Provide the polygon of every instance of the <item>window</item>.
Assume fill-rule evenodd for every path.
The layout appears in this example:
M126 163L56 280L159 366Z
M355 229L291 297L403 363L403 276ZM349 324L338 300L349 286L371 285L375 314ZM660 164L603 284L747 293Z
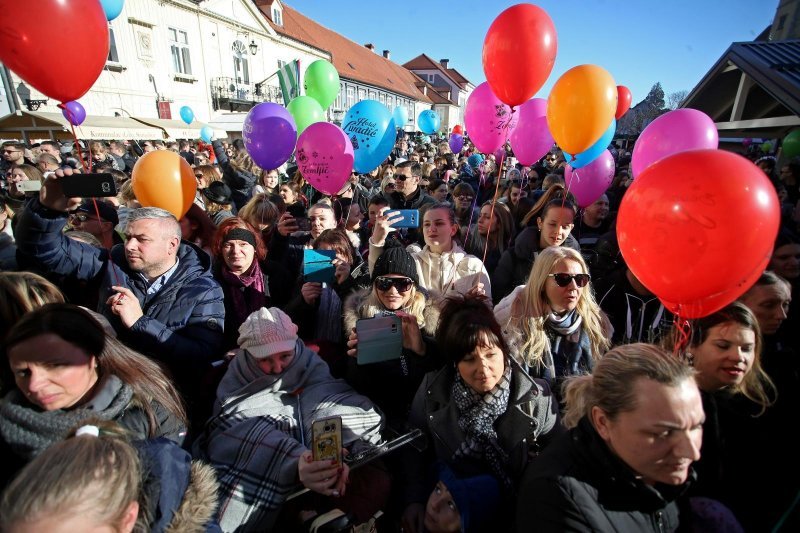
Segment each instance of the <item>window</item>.
M168 32L174 72L179 74L190 75L192 74L187 32L173 28L168 28Z
M366 99L366 90L364 89L359 89L358 92L358 101L361 101Z
M368 93L368 98L371 100L375 100L377 96L376 92L371 90Z
M431 74L428 74L427 77L427 79L429 83L433 83L435 78L435 75Z
M109 53L107 59L108 62L115 62L115 63L119 62L119 58L117 50L113 28L109 28L109 44L110 42Z
M386 100L386 104L389 109L393 111L394 107L394 97L390 95L391 96L388 96Z
M386 97L385 93L380 93L379 95L379 99L380 103L385 105L386 103Z
M232 46L235 77L237 83L242 83L248 85L250 84L249 75L249 62L247 56L247 48L241 40L236 40Z
M346 93L347 95L347 99L346 104L348 109L354 105L355 103L354 88L352 87L347 87Z
M272 11L272 15L273 21L276 25L281 26L282 26L282 14L281 10L276 7L274 7Z

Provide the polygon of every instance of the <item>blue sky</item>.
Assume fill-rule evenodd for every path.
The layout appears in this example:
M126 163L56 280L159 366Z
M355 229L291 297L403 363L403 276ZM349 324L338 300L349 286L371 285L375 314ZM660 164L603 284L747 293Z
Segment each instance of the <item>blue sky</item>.
M772 22L779 0L548 0L534 3L547 11L555 24L558 41L558 53L554 69L546 83L536 96L545 98L558 77L571 67L587 63L601 66L610 72L618 85L625 85L632 91L634 104L644 98L653 84L660 80L666 94L680 90L690 91L721 56L732 42L752 40ZM520 2L471 0L439 1L289 0L287 4L320 23L361 44L371 42L379 53L384 49L390 49L392 60L401 64L424 52L436 59L449 58L451 67L457 69L476 85L485 80L481 62L483 39L493 19L506 8Z

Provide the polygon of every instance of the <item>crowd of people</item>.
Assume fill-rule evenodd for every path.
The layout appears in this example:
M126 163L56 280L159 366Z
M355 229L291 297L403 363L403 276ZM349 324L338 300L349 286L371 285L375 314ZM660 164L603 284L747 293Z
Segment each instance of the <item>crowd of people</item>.
M3 143L0 165L0 368L1 528L5 531L281 531L404 531L409 532L556 531L788 531L800 528L800 465L787 424L800 406L798 291L800 284L800 163L747 154L771 179L782 202L782 223L767 270L737 301L691 324L686 330L628 268L616 242L615 217L631 179L630 152L613 145L616 170L612 186L591 205L580 208L564 183L565 156L555 148L533 166L516 164L512 154L483 156L467 141L461 153L452 154L446 140L401 133L387 161L367 174L353 173L338 195L326 196L313 188L292 163L275 169L259 169L240 141L178 142ZM161 208L139 205L130 180L137 158L152 150L174 150L192 166L198 186L194 203L180 220ZM86 171L110 173L118 187L116 197L66 198L61 180ZM366 362L365 320L395 317L380 337L397 339L397 352ZM341 460L317 458L315 421L339 419Z

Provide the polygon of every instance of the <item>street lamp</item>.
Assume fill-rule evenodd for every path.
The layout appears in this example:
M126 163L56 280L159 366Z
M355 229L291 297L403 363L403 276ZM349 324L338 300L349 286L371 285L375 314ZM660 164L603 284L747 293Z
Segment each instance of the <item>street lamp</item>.
M250 44L249 45L249 50L251 55L256 55L256 54L258 50L258 46L254 39L252 39Z

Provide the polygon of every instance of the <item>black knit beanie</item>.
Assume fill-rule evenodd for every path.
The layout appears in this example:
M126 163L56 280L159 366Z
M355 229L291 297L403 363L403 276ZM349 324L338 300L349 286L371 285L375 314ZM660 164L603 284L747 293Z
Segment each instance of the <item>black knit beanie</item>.
M408 253L399 241L392 239L385 242L383 253L378 258L373 269L371 279L373 282L377 277L392 274L403 275L413 280L416 285L419 285L417 273L416 263L412 256Z

